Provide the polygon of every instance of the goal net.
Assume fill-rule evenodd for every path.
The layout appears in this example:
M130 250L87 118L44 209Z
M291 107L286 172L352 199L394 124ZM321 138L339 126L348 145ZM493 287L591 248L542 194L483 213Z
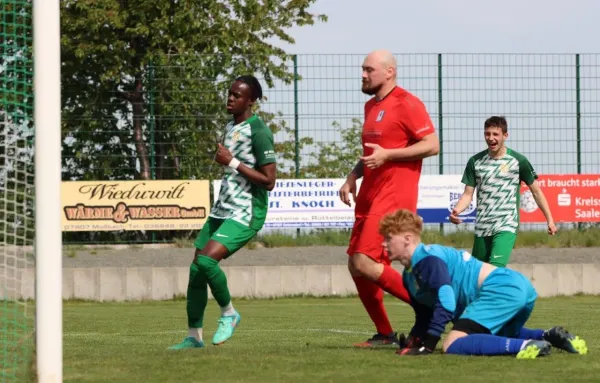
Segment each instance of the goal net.
M33 253L34 229L33 126L32 122L33 108L32 14L31 2L24 0L3 0L0 24L0 88L2 92L0 110L0 305L1 352L0 357L0 381L28 381L33 379L34 319L34 304L24 298L34 293L34 264Z
M0 278L2 302L0 309L2 352L0 356L0 370L4 381L23 381L31 372L31 363L34 341L33 337L34 321L34 305L25 299L32 296L34 290L33 247L34 227L33 204L33 177L30 145L7 119L6 114L0 124L0 194L3 198L0 202Z

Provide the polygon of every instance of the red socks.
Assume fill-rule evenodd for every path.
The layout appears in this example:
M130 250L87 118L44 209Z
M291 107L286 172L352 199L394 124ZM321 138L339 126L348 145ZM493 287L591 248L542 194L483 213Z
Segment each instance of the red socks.
M384 294L382 289L378 285L363 277L353 277L360 299L371 319L375 325L378 333L385 335L390 335L393 331L388 316L383 303L383 298Z
M390 294L406 303L410 304L410 297L408 292L404 286L401 274L392 267L388 265L384 265L384 269L377 282L378 286Z
M379 334L387 335L393 332L386 310L383 303L384 290L404 302L410 304L410 297L408 292L404 287L401 274L392 267L388 265L384 265L384 269L377 282L375 283L363 277L353 277L360 299L371 319L375 325Z

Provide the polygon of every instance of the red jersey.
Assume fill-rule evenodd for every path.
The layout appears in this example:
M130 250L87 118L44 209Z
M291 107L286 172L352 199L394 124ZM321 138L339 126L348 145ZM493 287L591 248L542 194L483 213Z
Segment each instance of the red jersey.
M425 106L417 97L400 87L397 87L379 102L374 97L365 104L365 113L362 134L363 156L369 156L374 150L364 145L367 143L377 144L383 148L405 148L419 141L425 136L436 132ZM409 209L415 212L418 198L418 185L420 178L422 166L422 159L409 161L388 161L378 168L374 169L364 167L363 178L357 198L355 212L356 217L372 215L382 215L403 208Z

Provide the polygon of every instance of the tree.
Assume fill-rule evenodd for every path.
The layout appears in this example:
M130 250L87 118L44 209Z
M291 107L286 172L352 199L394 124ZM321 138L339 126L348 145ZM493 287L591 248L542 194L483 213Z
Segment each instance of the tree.
M279 137L284 135L289 139L285 140L275 140L275 150L279 156L277 164L277 179L285 179L296 178L296 145L295 130L287 124L282 117L282 113L277 113L277 115L270 113L261 112L260 115L265 121L269 121L268 125L274 134L281 133ZM298 139L298 155L299 163L301 164L302 157L300 153L306 145L312 145L315 141L310 137L302 137ZM300 164L298 172L300 177L304 177L303 168Z
M361 140L362 124L359 118L353 118L351 126L343 129L338 122L334 122L333 126L336 131L340 132L341 142L323 143L318 143L319 150L310 154L311 163L302 170L306 177L323 178L346 178L347 176L354 167L362 154L362 145Z
M63 121L63 179L112 180L116 179L185 178L215 179L223 170L213 162L216 141L220 138L226 117L224 109L226 91L234 76L251 73L262 79L268 88L278 79L289 84L293 79L290 55L268 42L275 38L290 43L295 41L285 30L293 26L311 25L318 21L326 21L326 16L309 14L307 9L316 0L284 0L280 1L256 0L65 0L61 2ZM138 232L102 233L64 233L70 240L103 241L147 240L146 234ZM271 129L286 129L280 121L268 120Z
M326 21L326 16L309 14L307 9L315 0L285 0L281 1L257 0L66 0L61 2L63 113L63 133L67 143L63 152L65 172L64 179L121 179L134 178L149 179L152 175L152 159L156 158L157 176L205 176L214 152L214 145L222 120L225 89L234 76L243 73L251 73L264 78L269 87L275 78L290 83L294 76L286 64L290 59L289 54L267 42L274 37L291 44L295 41L285 30L293 26L311 25L318 21ZM154 137L157 142L155 158L150 156L147 141L149 124L154 124ZM152 98L155 115L149 117L149 96L147 83L154 79Z

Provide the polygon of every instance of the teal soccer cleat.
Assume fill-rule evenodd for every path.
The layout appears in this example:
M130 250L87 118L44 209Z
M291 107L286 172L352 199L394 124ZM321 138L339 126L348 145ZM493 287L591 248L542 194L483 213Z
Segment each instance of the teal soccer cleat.
M228 340L233 334L236 328L239 324L241 320L240 314L236 311L234 315L230 316L221 316L218 322L218 327L213 337L212 342L213 345L218 345L222 344Z
M205 344L201 341L196 340L194 337L186 337L182 342L169 347L168 349L171 350L176 350L194 348L203 348Z
M535 359L539 356L545 356L550 354L552 347L550 343L544 340L527 340L523 348L516 356L517 359Z

